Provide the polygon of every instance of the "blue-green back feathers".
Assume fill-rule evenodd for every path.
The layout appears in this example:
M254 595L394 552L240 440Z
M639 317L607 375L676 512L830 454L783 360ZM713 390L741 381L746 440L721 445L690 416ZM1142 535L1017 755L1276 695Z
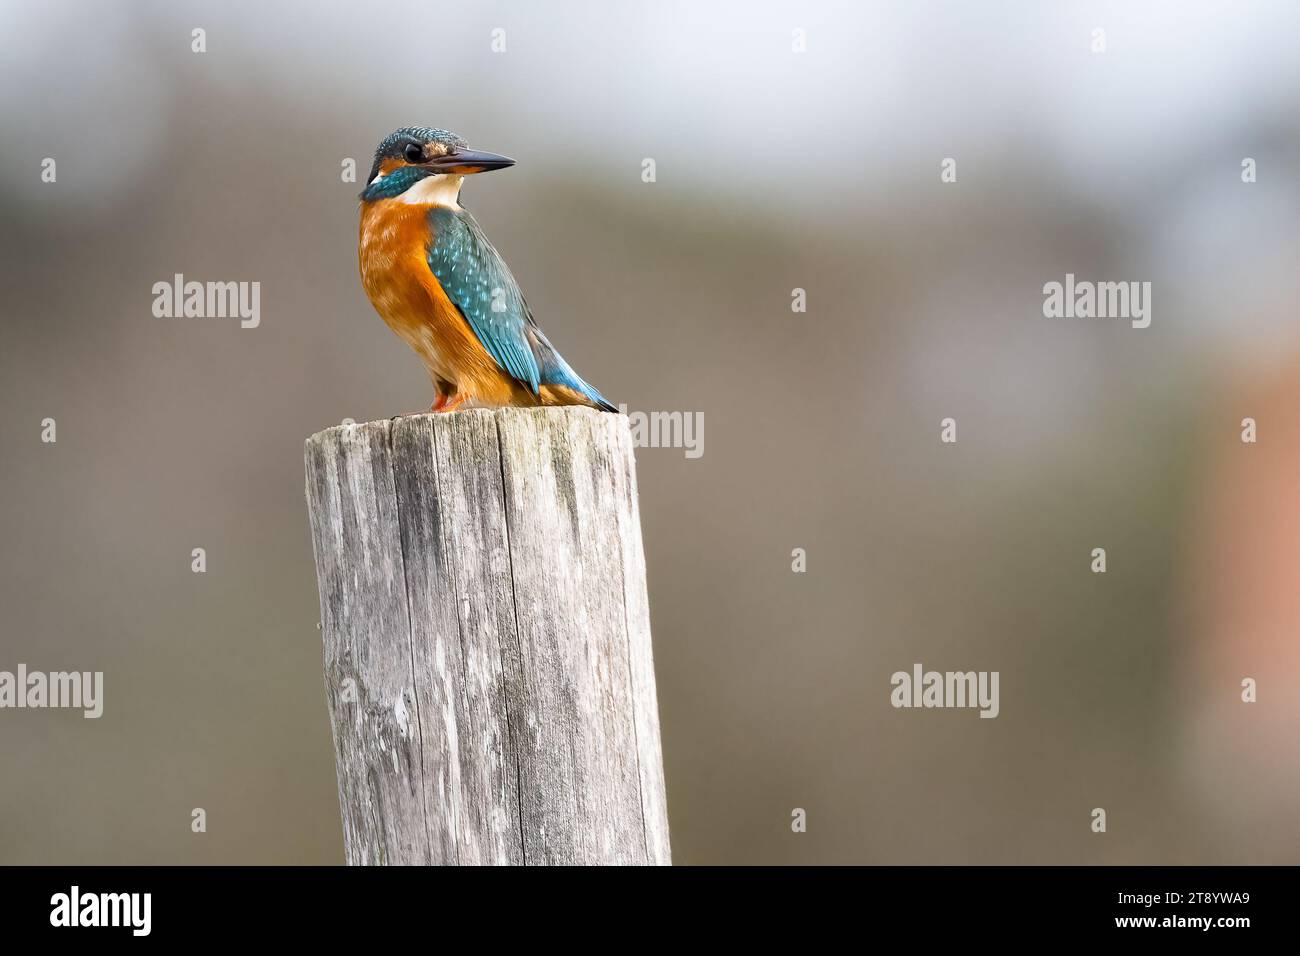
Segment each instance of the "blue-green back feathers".
M577 375L553 347L536 324L516 282L499 253L487 239L467 211L437 205L428 213L434 238L427 253L428 265L451 301L456 305L481 343L501 368L537 395L540 385L562 385L580 393L610 412L617 409Z
M428 252L428 264L447 295L463 314L480 341L501 367L536 393L540 382L539 364L523 336L530 316L516 282L502 259L466 212L436 205L429 213L435 239Z

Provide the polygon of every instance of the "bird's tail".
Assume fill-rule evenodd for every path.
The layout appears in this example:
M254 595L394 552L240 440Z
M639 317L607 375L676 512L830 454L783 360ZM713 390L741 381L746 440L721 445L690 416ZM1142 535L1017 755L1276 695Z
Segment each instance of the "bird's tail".
M532 331L538 347L535 353L539 361L539 379L542 386L558 386L575 393L584 398L594 407L604 411L617 412L618 408L602 396L600 392L581 378L550 343L540 329L534 327Z
M567 375L560 374L548 376L544 370L541 385L544 396L548 388L554 396L556 389L562 389L580 399L586 399L584 403L603 411L618 412L618 408L602 396L600 392L573 373L571 369ZM561 404L572 404L572 401L565 401Z

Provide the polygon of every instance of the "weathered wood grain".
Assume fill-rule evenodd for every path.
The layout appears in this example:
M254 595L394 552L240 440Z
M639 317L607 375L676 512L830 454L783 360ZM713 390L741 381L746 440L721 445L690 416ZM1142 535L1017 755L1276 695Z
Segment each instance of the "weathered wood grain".
M346 856L349 864L668 864L670 851L632 441L625 417L581 408L469 410L331 428L307 440L307 491L320 591L327 696L335 741Z

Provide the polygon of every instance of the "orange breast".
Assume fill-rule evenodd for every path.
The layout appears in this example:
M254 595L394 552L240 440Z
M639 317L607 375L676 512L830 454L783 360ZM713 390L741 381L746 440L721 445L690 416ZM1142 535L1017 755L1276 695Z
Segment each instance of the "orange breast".
M504 389L507 400L517 384L500 370L441 288L427 265L426 252L432 237L426 207L387 198L362 205L359 242L359 259L362 282L370 301L387 324L420 355L431 376L457 386L461 390L491 401Z

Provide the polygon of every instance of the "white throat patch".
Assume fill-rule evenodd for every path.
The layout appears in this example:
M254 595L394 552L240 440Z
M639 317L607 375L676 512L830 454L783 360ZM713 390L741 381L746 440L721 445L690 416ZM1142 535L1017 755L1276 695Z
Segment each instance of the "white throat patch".
M396 198L400 201L408 204L445 206L452 208L459 208L458 197L464 176L448 174L434 174L419 181Z

